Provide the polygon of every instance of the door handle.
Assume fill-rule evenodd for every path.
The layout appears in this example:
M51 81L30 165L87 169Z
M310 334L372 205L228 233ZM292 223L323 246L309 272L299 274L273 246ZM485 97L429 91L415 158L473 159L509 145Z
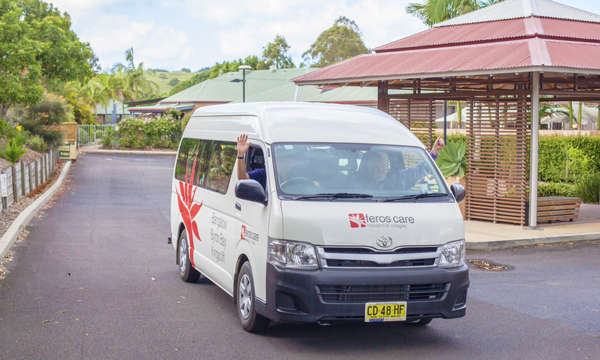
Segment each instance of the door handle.
M237 202L236 201L235 206L236 209L241 211L241 204Z

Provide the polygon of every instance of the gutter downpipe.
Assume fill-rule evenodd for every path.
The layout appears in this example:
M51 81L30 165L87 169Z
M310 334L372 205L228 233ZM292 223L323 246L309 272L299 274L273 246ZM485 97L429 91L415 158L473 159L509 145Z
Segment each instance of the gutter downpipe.
M530 160L531 172L530 172L529 217L529 228L535 229L537 226L537 206L538 178L538 160L539 138L539 98L540 76L539 70L532 73L531 124L531 137Z

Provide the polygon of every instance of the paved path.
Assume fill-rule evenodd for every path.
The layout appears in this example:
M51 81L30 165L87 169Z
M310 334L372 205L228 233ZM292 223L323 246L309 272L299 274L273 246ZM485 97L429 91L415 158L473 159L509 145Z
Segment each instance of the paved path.
M242 331L229 296L206 280L187 285L179 279L173 250L166 242L169 226L169 194L173 157L112 156L86 154L79 157L72 170L73 180L69 189L43 217L32 222L29 236L16 248L16 258L8 267L11 272L0 284L0 359L356 359L556 359L597 359L600 352L600 324L598 311L600 294L600 246L596 244L489 252L469 252L471 258L482 257L515 266L515 270L504 272L473 271L467 317L455 320L435 320L426 328L418 329L396 324L356 325L321 327L317 325L272 325L264 335L254 335Z

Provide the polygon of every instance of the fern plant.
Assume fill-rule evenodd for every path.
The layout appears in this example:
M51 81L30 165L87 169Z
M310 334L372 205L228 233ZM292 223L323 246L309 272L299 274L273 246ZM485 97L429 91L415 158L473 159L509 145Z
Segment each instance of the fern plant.
M18 162L20 158L26 151L23 147L23 141L18 138L8 139L8 145L6 151L6 159L12 163L14 163L13 164Z
M455 142L449 142L440 152L436 161L438 166L446 178L454 176L461 177L465 176L466 170L466 140L459 140Z

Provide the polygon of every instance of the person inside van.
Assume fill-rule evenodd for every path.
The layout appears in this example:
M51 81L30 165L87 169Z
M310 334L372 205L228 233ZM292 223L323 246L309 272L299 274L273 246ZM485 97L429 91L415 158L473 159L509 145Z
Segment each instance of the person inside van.
M422 162L413 167L407 169L403 169L395 172L390 170L390 160L385 153L381 153L376 151L368 151L362 157L359 169L357 171L357 175L360 179L359 183L363 188L376 189L387 188L391 186L401 189L407 189L412 187L418 181L426 175L423 172L424 163ZM443 138L439 137L435 142L430 155L435 161L441 150L445 145Z

